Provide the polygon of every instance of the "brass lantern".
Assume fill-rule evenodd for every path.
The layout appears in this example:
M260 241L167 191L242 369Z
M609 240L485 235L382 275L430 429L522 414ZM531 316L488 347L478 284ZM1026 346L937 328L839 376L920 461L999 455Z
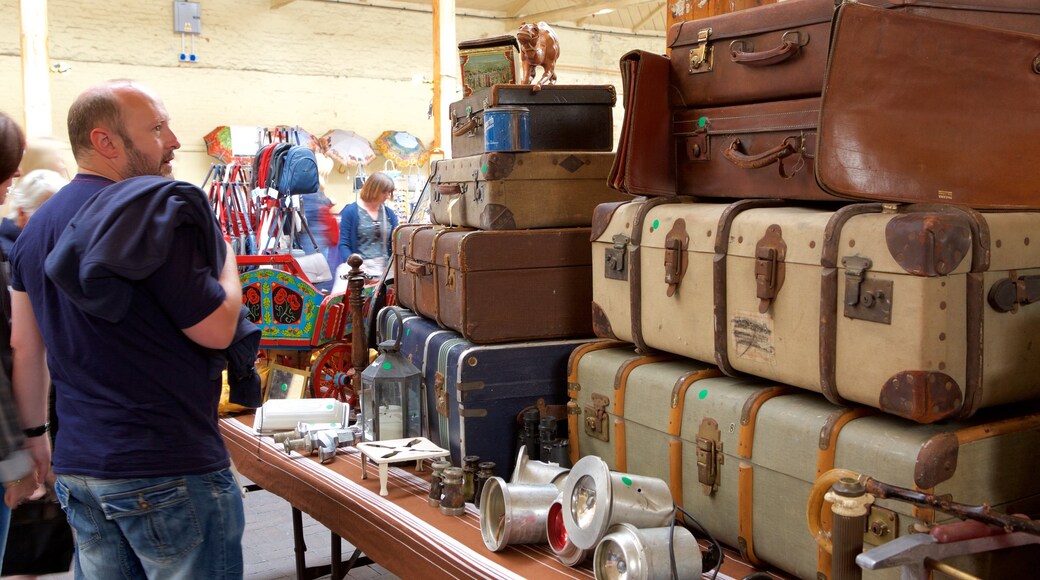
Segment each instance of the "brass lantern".
M382 342L377 346L381 354L362 372L360 397L361 415L360 422L363 427L363 438L369 441L389 440L421 436L422 417L421 392L421 372L405 357L400 354L400 347L403 334L403 316L399 313L397 318L398 326L397 339Z

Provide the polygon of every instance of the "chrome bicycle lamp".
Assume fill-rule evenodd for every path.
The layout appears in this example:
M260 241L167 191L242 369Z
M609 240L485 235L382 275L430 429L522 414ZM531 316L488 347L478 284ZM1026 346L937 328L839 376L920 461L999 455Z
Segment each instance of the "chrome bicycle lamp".
M702 571L702 555L696 540L691 532L683 526L648 528L640 529L630 524L615 524L597 546L593 558L594 573L597 580L669 580L673 578L700 578ZM675 558L675 575L671 572L671 553Z

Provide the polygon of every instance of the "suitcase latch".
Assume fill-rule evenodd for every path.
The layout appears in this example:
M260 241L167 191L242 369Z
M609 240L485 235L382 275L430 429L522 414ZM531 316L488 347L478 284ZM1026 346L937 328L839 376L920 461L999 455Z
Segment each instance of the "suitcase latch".
M871 506L867 522L867 529L864 535L864 543L876 546L886 543L895 539L898 531L898 515L895 511L885 508L880 507L875 504Z
M864 274L872 267L872 261L868 258L857 256L848 256L841 259L845 272L844 316L851 319L857 319L887 324L891 324L891 316L893 285L892 280L866 279Z
M689 244L689 236L686 230L685 220L680 218L676 220L668 234L666 235L664 260L665 280L667 287L666 295L669 297L673 296L681 282L687 270L688 260L687 251Z
M1024 306L1035 302L1040 301L1040 276L1018 276L1016 271L1009 269L1007 278L1002 278L993 284L988 293L988 302L995 311L1003 313L1018 311L1020 305Z
M706 418L701 421L696 439L696 452L698 476L698 480L702 485L704 495L712 495L719 487L720 471L719 466L724 463L724 456L722 450L721 434L717 421L711 418Z
M619 233L612 237L613 246L605 249L605 255L604 274L605 278L619 280L628 281L628 276L626 258L630 239L627 235Z
M708 44L709 38L712 32L711 28L698 30L697 39L697 45L690 50L689 59L689 74L695 74L711 72L713 64L713 48Z
M786 244L782 238L782 231L780 225L774 224L768 227L764 236L757 242L755 256L756 297L760 299L759 312L763 313L767 312L772 302L777 296L785 281L785 268Z
M607 409L610 403L609 398L603 395L596 393L591 394L592 405L586 406L585 411L584 428L587 435L605 442L609 442L609 434L608 425L609 417Z
M434 389L437 413L441 416L448 417L448 407L446 383L444 374L440 372L435 373L434 385Z

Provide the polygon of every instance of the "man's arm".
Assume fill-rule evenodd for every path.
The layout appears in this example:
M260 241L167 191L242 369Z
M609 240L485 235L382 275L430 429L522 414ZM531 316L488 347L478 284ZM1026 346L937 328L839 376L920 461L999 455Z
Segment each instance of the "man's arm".
M224 349L230 345L237 327L242 303L242 293L236 258L229 242L225 241L227 248L227 254L224 265L218 280L226 295L224 300L219 307L197 324L182 330L187 337L201 346L214 349Z
M19 291L12 291L12 323L11 346L13 350L13 392L22 426L28 428L45 424L47 420L47 407L50 379L46 361L46 349L34 315L32 306L27 293ZM38 483L41 483L49 471L51 458L50 438L46 434L42 436L25 439L25 448L30 452L37 470Z

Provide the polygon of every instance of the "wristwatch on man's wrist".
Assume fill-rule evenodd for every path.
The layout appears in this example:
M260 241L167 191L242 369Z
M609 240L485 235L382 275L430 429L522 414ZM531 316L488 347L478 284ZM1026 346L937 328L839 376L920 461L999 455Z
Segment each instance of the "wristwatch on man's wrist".
M23 433L26 438L33 438L42 436L47 433L49 425L47 422L43 424L32 428L23 429Z

